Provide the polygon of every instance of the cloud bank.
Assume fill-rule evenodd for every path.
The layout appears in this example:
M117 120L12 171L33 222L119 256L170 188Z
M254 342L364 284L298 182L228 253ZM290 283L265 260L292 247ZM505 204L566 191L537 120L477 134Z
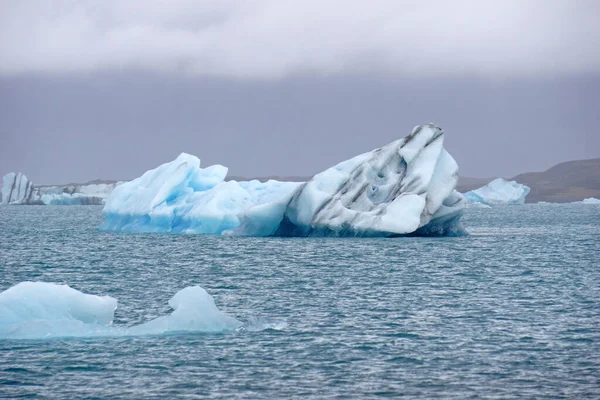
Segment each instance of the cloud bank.
M7 76L31 73L74 73L108 70L135 69L250 79L274 79L296 74L378 73L401 77L459 76L472 75L495 78L593 73L600 71L600 52L595 48L600 38L599 3L593 0L489 0L419 1L379 0L363 1L301 0L183 0L161 1L133 0L21 0L0 2L0 75Z

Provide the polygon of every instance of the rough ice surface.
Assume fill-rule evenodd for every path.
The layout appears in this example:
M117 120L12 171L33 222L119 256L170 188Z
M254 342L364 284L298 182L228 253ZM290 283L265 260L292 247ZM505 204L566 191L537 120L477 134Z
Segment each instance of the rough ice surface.
M23 173L9 173L3 177L3 181L2 194L0 204L23 205L103 205L104 201L121 182L79 185L49 186L35 186Z
M297 191L286 207L283 219L275 232L276 236L389 236L412 234L435 235L457 234L462 232L458 222L462 214L465 203L463 196L454 190L458 177L458 167L455 161L443 147L444 132L433 124L416 127L410 135L383 147L347 160L317 175Z
M131 336L140 335L156 335L183 332L217 332L232 331L243 326L241 322L221 312L216 306L212 297L201 286L192 286L179 291L168 303L174 311L170 315L157 318L149 322L131 327L121 327L111 326L117 306L117 300L111 297L85 294L68 286L42 282L23 282L0 293L0 339L38 339L58 337Z
M443 147L444 131L432 124L415 127L410 135L385 146L343 162L317 175L307 183L269 181L264 183L253 181L248 182L224 181L227 171L225 167L217 165L202 169L199 158L183 153L175 160L147 172L142 176L115 189L107 201L104 209L105 221L100 228L112 231L137 232L174 232L255 236L392 236L412 234L421 235L450 235L463 233L459 221L466 203L463 196L454 190L458 179L458 165Z
M479 203L487 205L517 205L524 204L530 188L515 181L507 181L501 178L499 178L492 181L487 185L475 190L464 193L465 197L469 203Z
M176 233L219 234L239 226L244 212L254 206L271 205L285 197L289 198L300 184L293 182L280 182L272 180L264 183L255 180L247 182L224 181L227 171L226 167L216 165L201 169L199 158L182 152L174 161L164 164L134 180L123 184L116 188L107 201L104 210L105 220L101 228L107 230L129 232L163 232Z

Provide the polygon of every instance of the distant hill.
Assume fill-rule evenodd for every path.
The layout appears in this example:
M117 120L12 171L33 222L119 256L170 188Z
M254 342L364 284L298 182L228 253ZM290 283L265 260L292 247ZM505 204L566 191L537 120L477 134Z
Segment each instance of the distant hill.
M600 198L600 158L570 161L558 164L543 172L537 172L523 173L509 179L528 186L532 189L527 197L527 203L543 201L560 203L578 201L590 197ZM495 178L476 178L460 177L457 190L463 193L483 186Z
M536 202L540 201L553 202L567 202L578 201L590 197L600 198L600 158L593 159L572 161L561 163L543 172L529 173L520 174L511 179L530 187L531 191L527 198L527 202Z

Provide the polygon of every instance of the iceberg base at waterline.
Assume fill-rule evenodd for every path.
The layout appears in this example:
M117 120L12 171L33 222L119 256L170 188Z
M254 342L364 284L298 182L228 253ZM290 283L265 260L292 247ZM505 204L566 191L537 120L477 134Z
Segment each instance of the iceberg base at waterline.
M111 297L86 294L65 285L42 282L22 282L0 293L0 339L39 339L63 337L97 337L159 335L187 332L230 332L243 327L243 323L225 314L218 309L211 295L199 286L188 287L176 293L168 303L174 311L169 315L160 317L145 323L130 327L122 327L112 325L117 304L117 300Z
M106 202L103 212L105 219L100 229L119 232L153 232L255 236L376 236L387 237L409 235L462 235L464 231L459 222L466 204L464 197L455 190L458 179L458 164L443 147L444 133L440 128L432 124L415 127L410 135L382 147L347 160L316 175L309 182L250 181L246 182L226 181L227 168L220 165L201 168L198 157L183 153L173 161L146 172L140 177L116 187Z

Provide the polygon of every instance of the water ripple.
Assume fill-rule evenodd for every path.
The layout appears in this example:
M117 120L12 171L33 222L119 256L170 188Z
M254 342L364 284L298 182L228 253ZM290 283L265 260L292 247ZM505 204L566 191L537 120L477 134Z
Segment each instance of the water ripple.
M79 398L362 398L592 398L600 394L600 207L578 205L530 206L466 210L465 223L472 235L461 238L341 239L276 239L138 234L110 234L96 230L102 218L98 207L0 207L0 291L27 279L67 284L80 291L119 298L114 325L130 326L170 313L167 302L179 289L200 284L212 294L221 310L249 324L230 334L187 334L153 337L0 341L0 397Z

